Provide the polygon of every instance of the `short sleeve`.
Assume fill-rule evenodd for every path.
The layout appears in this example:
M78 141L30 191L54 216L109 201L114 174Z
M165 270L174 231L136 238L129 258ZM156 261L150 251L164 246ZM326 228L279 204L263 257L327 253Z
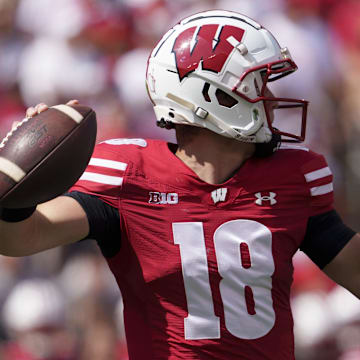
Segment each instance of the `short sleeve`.
M310 209L310 216L315 216L332 210L334 198L333 191L333 177L332 172L327 163L324 156L311 152L311 160L302 165L301 170L304 177L305 183L309 197Z
M120 219L118 210L102 201L95 196L75 191L70 192L63 195L68 196L76 200L83 208L87 216L89 224L89 233L86 239L95 239L99 246L103 255L107 258L114 256L120 251L121 243Z
M335 210L326 213L311 217L309 219L305 236L300 248L304 252L309 256L312 261L322 269L335 258L335 257L351 239L355 235L355 231L350 228L343 223L342 220Z
M128 164L119 160L119 153L112 147L105 143L101 143L95 147L95 150L85 171L80 178L69 191L77 191L96 196L106 203L118 209L119 194L124 180L124 176Z

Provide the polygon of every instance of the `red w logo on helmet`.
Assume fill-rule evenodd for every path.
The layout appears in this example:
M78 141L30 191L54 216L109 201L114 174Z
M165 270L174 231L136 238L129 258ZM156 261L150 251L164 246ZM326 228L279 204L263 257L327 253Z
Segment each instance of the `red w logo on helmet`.
M222 27L219 34L216 39L217 33L220 25L210 24L199 27L193 27L185 30L178 36L174 44L173 51L175 54L177 67L180 81L190 73L196 70L202 60L202 69L219 73L223 67L234 47L227 39L233 38L240 43L244 34L244 30L234 26L226 25ZM199 29L195 37L194 34L197 29Z

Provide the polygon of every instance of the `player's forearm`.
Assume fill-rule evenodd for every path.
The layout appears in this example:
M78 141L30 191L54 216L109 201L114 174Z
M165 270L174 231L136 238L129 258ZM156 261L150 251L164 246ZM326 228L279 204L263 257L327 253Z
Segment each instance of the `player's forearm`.
M347 278L343 277L339 279L339 275L331 278L338 283L340 285L349 291L359 299L360 299L360 273L348 275L350 274L348 273L346 274Z
M78 241L87 236L89 229L86 215L80 205L74 199L67 197L59 197L48 202L38 205L37 209L30 218L20 222L14 223L5 222L0 220L0 254L15 257L31 255L48 249Z
M7 256L23 256L32 254L34 248L33 244L36 238L36 229L35 220L36 214L33 214L31 217L23 221L17 222L7 222L0 219L0 254Z
M344 287L351 292L360 299L360 263L359 259L360 247L360 235L356 234L349 242L334 259L333 261L326 266L323 270L327 275L340 285Z

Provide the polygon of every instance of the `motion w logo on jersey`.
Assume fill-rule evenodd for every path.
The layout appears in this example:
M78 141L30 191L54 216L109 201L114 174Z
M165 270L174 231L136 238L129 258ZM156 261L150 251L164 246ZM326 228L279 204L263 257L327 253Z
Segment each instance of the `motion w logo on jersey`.
M229 25L221 26L217 24L209 24L198 27L192 27L182 32L177 38L173 47L173 51L175 54L177 70L181 81L192 72L196 70L201 62L203 70L208 70L217 73L221 71L226 61L229 57L235 46L241 42L244 34L244 30Z
M219 188L213 191L212 190L211 196L215 204L219 202L224 202L226 199L227 192L227 188Z
M178 194L176 193L153 192L152 192L149 192L149 201L147 201L151 204L177 204L178 202Z

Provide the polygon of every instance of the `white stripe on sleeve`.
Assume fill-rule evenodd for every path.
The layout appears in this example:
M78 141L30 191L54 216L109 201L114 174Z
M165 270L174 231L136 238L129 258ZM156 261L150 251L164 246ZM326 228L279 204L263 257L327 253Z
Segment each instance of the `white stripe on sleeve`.
M118 177L100 174L96 173L88 172L84 172L82 176L81 176L79 180L84 180L102 184L118 186L122 185L123 181L123 177Z
M333 191L333 184L331 183L327 184L322 186L314 187L310 189L311 193L312 196L316 196L323 195L329 193Z
M311 172L310 172L304 175L307 182L310 182L315 180L320 179L327 176L332 175L332 173L329 167L325 167Z
M90 165L98 166L103 167L119 170L125 171L127 167L127 164L122 162L105 159L97 158L91 158L89 164Z

